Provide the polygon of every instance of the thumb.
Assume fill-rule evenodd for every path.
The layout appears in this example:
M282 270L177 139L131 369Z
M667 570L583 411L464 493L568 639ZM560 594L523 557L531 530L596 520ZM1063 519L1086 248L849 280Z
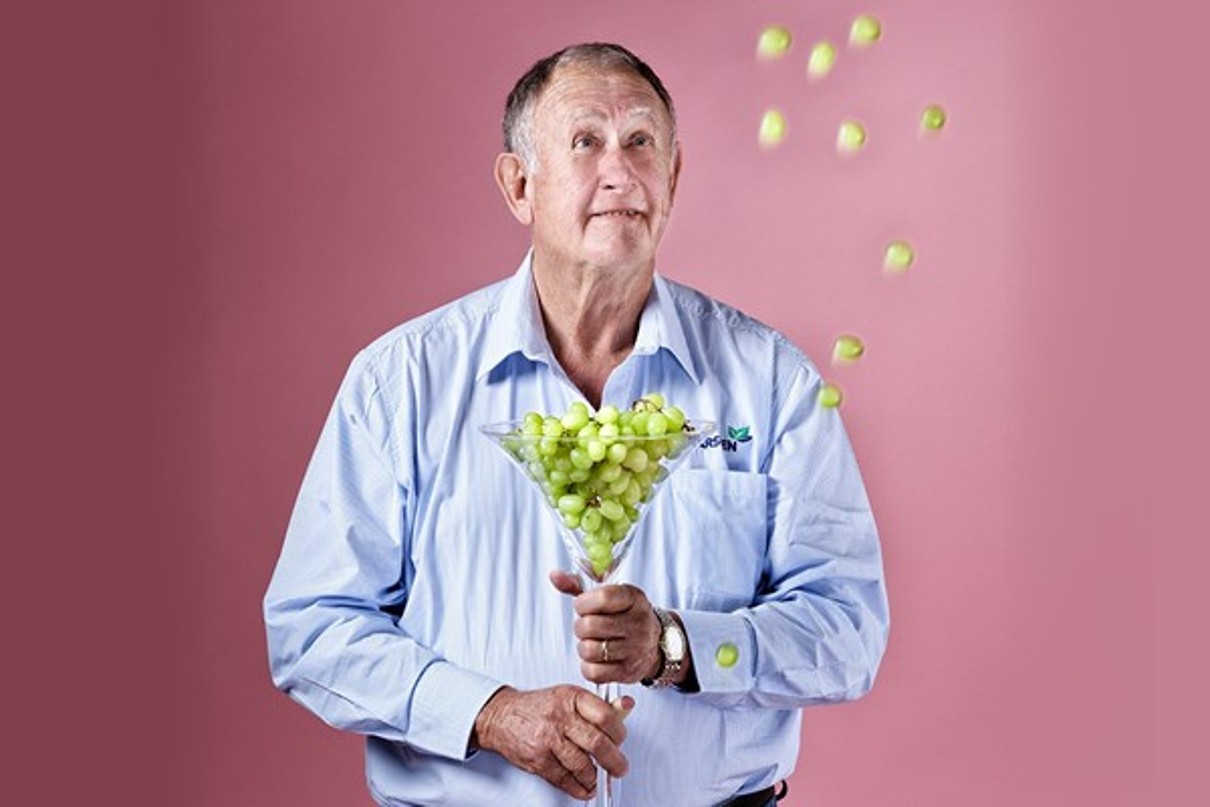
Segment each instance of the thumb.
M583 585L578 575L560 570L554 570L549 573L549 580L556 589L562 593L574 596L580 595L583 591Z

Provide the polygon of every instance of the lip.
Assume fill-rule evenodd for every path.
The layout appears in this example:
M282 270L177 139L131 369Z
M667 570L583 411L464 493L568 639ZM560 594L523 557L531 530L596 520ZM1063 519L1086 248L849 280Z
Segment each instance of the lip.
M590 218L605 217L623 219L633 219L644 215L642 211L632 208L621 208L595 212L590 214Z

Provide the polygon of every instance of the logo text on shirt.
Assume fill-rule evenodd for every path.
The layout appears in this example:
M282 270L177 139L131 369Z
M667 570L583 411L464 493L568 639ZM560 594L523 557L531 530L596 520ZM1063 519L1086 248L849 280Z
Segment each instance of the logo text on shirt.
M727 426L727 437L720 434L712 435L704 440L701 445L703 449L721 447L723 451L734 452L738 450L739 444L748 442L752 439L749 426L736 427Z

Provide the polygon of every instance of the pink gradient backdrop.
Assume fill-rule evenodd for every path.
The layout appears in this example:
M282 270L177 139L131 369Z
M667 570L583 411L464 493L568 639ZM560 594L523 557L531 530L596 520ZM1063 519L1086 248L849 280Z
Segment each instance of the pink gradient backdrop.
M559 2L453 3L207 0L165 10L160 29L164 260L156 292L162 317L155 429L160 494L172 517L173 623L192 626L166 655L173 744L165 805L366 805L359 738L331 731L270 687L259 607L302 473L335 388L353 352L390 326L512 271L527 242L490 183L503 95L532 60L572 40L613 39L631 46L661 73L677 101L687 169L660 261L663 272L727 300L785 332L822 365L838 332L862 334L869 354L857 367L829 371L846 389L845 414L881 525L892 606L892 638L875 691L860 703L809 710L789 807L1150 804L1152 662L1137 646L1151 628L1150 568L1138 482L1148 418L1131 395L1147 373L1139 334L1155 320L1128 268L1139 256L1111 236L1130 216L1115 188L1146 169L1116 159L1131 130L1112 131L1117 93L1137 78L1116 57L1131 37L1155 24L1143 11L1103 20L1095 2L619 2L589 7ZM863 53L842 48L834 73L818 85L805 81L805 53L815 37L843 41L852 16L868 9L883 19L885 41ZM763 65L752 58L755 36L766 22L784 22L799 38L786 61ZM908 276L891 279L879 272L881 244L900 235L916 243L919 262ZM760 111L773 104L785 109L791 133L783 148L764 154L754 146ZM830 145L844 115L865 120L871 141L856 158L839 159ZM952 117L942 137L921 142L915 132L921 106L942 102Z

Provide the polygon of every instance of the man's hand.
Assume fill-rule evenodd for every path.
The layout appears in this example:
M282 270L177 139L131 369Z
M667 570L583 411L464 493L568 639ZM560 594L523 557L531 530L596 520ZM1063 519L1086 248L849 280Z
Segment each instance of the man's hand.
M583 593L579 579L567 572L555 571L550 574L551 583L561 592L575 597L574 606L577 616L574 627L582 674L588 680L597 683L616 682L633 683L659 674L661 667L660 640L661 624L643 590L631 585L602 585Z
M596 783L596 761L615 777L623 777L628 770L628 762L619 748L627 733L622 720L634 703L627 695L614 707L586 690L568 684L540 690L520 691L507 687L498 690L483 707L475 722L475 737L480 748L499 753L515 766L538 775L576 799L585 800L594 794Z

